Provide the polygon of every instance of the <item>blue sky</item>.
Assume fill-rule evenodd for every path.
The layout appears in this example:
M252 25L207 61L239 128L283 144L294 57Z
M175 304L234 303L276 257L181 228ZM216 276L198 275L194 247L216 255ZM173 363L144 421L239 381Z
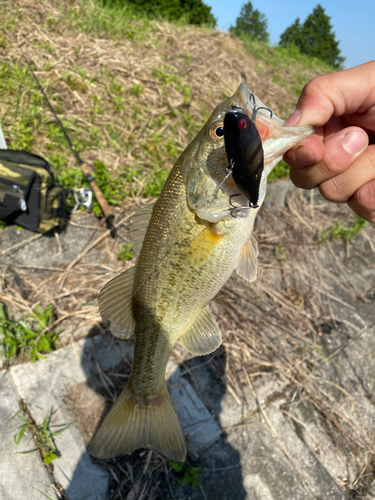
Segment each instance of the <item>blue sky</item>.
M252 0L253 7L266 15L268 22L268 31L270 35L270 42L274 45L278 44L281 34L299 17L302 23L319 2L325 10L325 13L330 17L330 21L339 44L342 56L346 58L345 69L358 65L375 58L375 0L361 0L357 2L346 0L304 0L303 2L295 0L290 1L274 0ZM242 7L248 0L203 0L207 5L211 6L211 10L217 21L217 26L220 30L227 31L230 26L234 25Z

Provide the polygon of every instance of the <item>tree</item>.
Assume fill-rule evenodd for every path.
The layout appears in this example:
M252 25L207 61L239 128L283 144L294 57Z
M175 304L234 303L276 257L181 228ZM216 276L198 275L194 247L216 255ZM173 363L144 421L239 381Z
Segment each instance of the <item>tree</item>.
M199 25L204 24L208 25L212 27L216 27L216 20L211 11L211 7L207 6L202 0L180 0L181 7L184 13L184 14L188 16L188 22L191 24L197 24Z
M128 0L130 3L135 4L140 11L149 15L158 15L173 21L177 20L184 16L189 24L206 24L213 27L216 27L216 20L211 11L211 7L207 6L202 0ZM104 0L108 2L113 2L120 3L124 0Z
M340 54L339 43L335 38L335 34L330 23L330 17L326 15L322 6L318 4L311 14L306 19L302 26L298 19L281 34L279 45L285 47L294 44L301 52L306 54L311 57L316 57L329 64L337 69L341 68L345 60Z
M246 35L250 36L253 39L268 43L269 39L269 34L267 31L268 23L265 15L258 10L253 8L252 2L250 1L244 4L236 21L236 26L231 26L229 31L237 36Z
M279 45L285 47L292 45L292 44L298 47L302 47L302 38L303 40L302 31L302 26L298 17L295 22L285 30L280 39Z

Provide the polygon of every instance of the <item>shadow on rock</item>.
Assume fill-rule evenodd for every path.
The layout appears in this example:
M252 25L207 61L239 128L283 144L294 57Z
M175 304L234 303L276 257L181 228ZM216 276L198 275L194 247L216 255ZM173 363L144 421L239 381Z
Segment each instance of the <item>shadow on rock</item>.
M242 477L239 453L226 440L216 422L221 412L221 399L226 391L224 372L226 353L222 347L210 355L193 358L180 364L172 377L167 383L182 423L187 440L188 454L186 463L181 467L155 452L148 450L138 450L129 455L122 455L113 459L101 460L93 458L93 462L108 474L108 488L106 495L94 488L90 498L99 499L155 500L159 499L182 500L215 500L246 499L246 493L242 483ZM94 327L92 334L96 333L99 327L102 331L102 335L86 339L83 349L86 354L80 359L88 381L71 386L65 397L65 402L72 415L87 447L100 423L124 388L130 375L133 340L125 341L114 338L99 324ZM81 500L76 486L86 480L84 464L88 456L84 454L77 465L69 487L65 490L69 500ZM212 433L212 425L218 429L215 442L209 444L201 450L198 433ZM193 422L198 417L200 421Z

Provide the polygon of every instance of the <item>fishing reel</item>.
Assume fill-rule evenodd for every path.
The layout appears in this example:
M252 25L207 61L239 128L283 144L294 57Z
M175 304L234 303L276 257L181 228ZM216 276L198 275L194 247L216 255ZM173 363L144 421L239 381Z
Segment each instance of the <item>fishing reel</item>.
M75 205L72 211L73 215L81 205L82 206L86 208L87 212L91 212L93 204L93 201L92 192L89 188L85 187L81 188L75 189L73 191L74 201L75 199Z

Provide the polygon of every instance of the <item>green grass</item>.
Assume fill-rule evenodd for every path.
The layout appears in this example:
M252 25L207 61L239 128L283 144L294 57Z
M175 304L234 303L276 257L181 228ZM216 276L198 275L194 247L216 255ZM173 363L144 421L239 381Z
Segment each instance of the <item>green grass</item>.
M0 93L6 96L5 103L11 111L2 117L2 125L6 122L10 124L5 130L8 147L12 149L19 149L41 154L36 144L36 138L42 134L44 138L45 158L52 163L57 171L57 182L72 188L87 185L86 179L78 165L67 166L68 160L73 154L59 125L51 120L51 113L41 93L26 66L22 66L15 62L11 64L0 63ZM91 100L90 116L92 124L88 129L87 133L82 133L82 126L73 118L64 119L63 123L79 152L94 147L104 148L103 135L103 127L100 123L100 115L102 111L102 104L99 97L92 95ZM102 161L96 161L93 165L93 174L107 201L111 204L117 204L129 194L129 189L123 189L121 181L114 178L112 173ZM86 76L84 68L75 68L75 72L66 74L64 80L72 90L81 90L87 87L85 82ZM54 95L50 97L58 114L63 111L58 96ZM109 123L107 129L108 137L115 142L117 130ZM101 215L100 207L95 200L93 209L97 215ZM45 83L42 78L41 83Z
M133 244L131 243L127 244L124 244L123 243L121 252L116 256L124 262L124 263L133 258L133 252L132 248Z
M59 25L64 17L68 17L71 29L80 32L88 33L94 36L103 36L103 34L113 39L129 39L135 42L142 42L148 38L152 29L150 20L147 16L142 14L129 4L123 3L111 3L100 0L96 0L92 2L83 2L73 6L66 6L61 8L61 17L56 21Z
M9 359L19 356L27 356L32 362L44 357L42 353L47 353L57 348L57 341L58 333L51 332L50 328L53 322L53 314L52 305L49 305L44 311L39 305L35 306L35 312L24 315L17 322L10 319L4 304L0 303L0 341L2 345L5 356Z
M287 178L289 175L290 166L283 160L281 160L274 168L271 172L268 177L268 182L272 182L278 179L280 179Z
M144 191L145 196L155 197L159 196L166 180L169 174L169 170L163 169L162 170L154 169L151 173L150 179Z
M126 197L137 192L139 181L147 185L144 195L150 196L160 192L160 179L165 180L165 165L170 169L183 149L173 133L176 127L183 126L189 139L194 137L201 125L186 109L170 111L170 116L153 115L151 108L141 101L132 103L134 109L132 120L136 122L136 130L140 140L141 154L135 163L134 168L128 169L119 166L119 175L116 179L106 165L101 161L94 162L93 174L108 203L117 204ZM68 187L81 187L86 184L85 178L78 166L71 163L72 154L65 137L58 124L52 121L49 109L27 68L16 63L9 65L4 63L0 67L0 89L7 97L6 102L13 111L11 115L3 116L3 123L6 119L12 125L6 129L9 148L41 153L36 146L36 137L42 135L46 138L44 142L45 156L57 169L57 181ZM108 143L116 148L118 153L124 153L124 130L133 126L126 112L128 108L128 95L111 71L103 67L102 71L104 86L108 94L109 101L104 104L99 96L90 93L90 116L85 118L91 122L91 126L82 129L82 125L74 118L63 118L63 123L77 149L82 152L93 148L106 149ZM171 87L183 94L184 105L188 105L191 95L191 90L178 75L174 74L171 68L162 66L154 72L160 82L162 92L167 102ZM77 67L63 75L63 79L72 91L86 92L90 80L84 68ZM105 105L108 113L108 104L112 104L113 110L123 123L123 129L112 123L104 123L101 117ZM59 95L50 91L50 98L58 114L63 114L64 110ZM142 85L135 83L130 92L139 100L144 92ZM150 174L142 168L143 159L146 154L148 164L155 165ZM99 207L95 202L94 208L95 214L100 215ZM132 147L131 137L125 147ZM46 83L41 77L41 82L44 87ZM149 178L149 183L142 181ZM136 161L139 156L135 153Z
M331 240L341 239L345 241L352 241L354 237L358 234L363 227L370 225L370 223L360 217L356 217L355 222L347 226L345 226L338 222L334 220L333 226L325 230L318 232L318 241L319 243Z
M52 431L50 427L51 419L51 411L47 412L41 424L37 424L29 421L20 412L26 410L25 404L21 400L21 405L22 409L15 413L6 423L6 425L16 417L23 422L16 433L13 437L14 444L18 447L27 432L29 432L34 436L37 443L37 448L24 452L20 452L23 454L27 454L35 452L39 450L41 451L44 463L48 465L54 460L60 457L60 453L56 448L54 442L54 437L65 431L70 425L65 425L60 430Z
M245 47L254 58L262 61L270 66L286 72L287 74L293 72L293 69L299 66L303 69L311 69L316 70L319 72L331 72L335 69L317 58L312 58L302 53L294 46L290 46L286 48L277 46L273 46L251 39L250 37L242 36L241 39L244 43Z
M184 463L184 464L170 460L169 463L170 468L175 472L177 484L182 487L188 485L197 488L200 486L199 476L202 469L198 467L194 467L191 465Z

